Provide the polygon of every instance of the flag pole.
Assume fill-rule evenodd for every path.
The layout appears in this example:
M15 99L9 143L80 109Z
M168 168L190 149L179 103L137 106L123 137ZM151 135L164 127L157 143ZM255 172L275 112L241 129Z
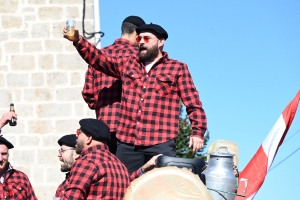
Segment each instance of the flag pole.
M93 4L94 20L94 32L99 32L100 30L100 0L93 0ZM96 44L97 42L96 48L100 49L101 47L101 41L100 39L101 35L99 34L95 34L94 40L94 44Z

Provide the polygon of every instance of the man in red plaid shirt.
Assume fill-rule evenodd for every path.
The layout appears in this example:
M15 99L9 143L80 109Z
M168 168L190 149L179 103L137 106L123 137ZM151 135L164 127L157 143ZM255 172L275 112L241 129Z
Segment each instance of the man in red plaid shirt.
M67 187L68 183L67 181L70 175L70 172L72 167L75 162L75 160L80 156L75 152L76 144L76 134L70 134L62 137L58 140L58 144L60 145L60 150L59 148L58 155L59 159L61 162L61 171L63 172L67 172L65 180L59 185L56 191L55 197L62 197Z
M207 119L200 100L199 95L186 64L169 58L167 52L163 51L164 44L168 36L167 32L160 26L155 24L147 24L136 29L138 36L136 39L139 44L139 55L127 57L109 57L101 50L97 49L83 38L79 36L78 30L75 30L74 36L66 36L66 29L64 29L64 37L73 42L79 53L85 61L97 70L101 71L122 81L122 95L120 120L117 132L117 137L119 141L116 155L126 165L130 174L143 165L152 156L160 153L167 156L176 156L176 145L175 140L178 133L180 109L180 99L184 103L192 128L189 145L196 152L203 147L204 136L207 126Z
M27 176L22 172L13 168L9 162L8 160L9 156L9 149L15 148L14 147L14 146L2 136L0 136L0 199L20 199L33 200L37 200L34 191L30 182Z
M77 159L71 170L70 175L67 179L67 187L61 199L62 200L94 199L99 199L106 200L110 199L119 200L123 199L127 188L130 184L129 174L124 164L109 151L106 143L110 138L110 131L108 126L102 121L95 119L83 119L79 121L80 127L77 131L76 135L77 139L76 149L76 153L80 154L80 158Z
M121 80L111 76L109 76L89 66L87 72L86 70L84 89L83 87L82 95L85 101L91 109L95 110L97 119L104 121L109 127L111 132L111 139L108 143L109 149L113 154L116 154L117 143L116 138L116 131L119 123L120 107L122 88ZM110 56L115 56L113 57L136 55L138 54L138 45L136 41L136 37L137 35L135 29L140 26L145 24L144 20L137 16L128 16L123 20L121 28L121 38L116 39L113 44L102 49L104 52Z

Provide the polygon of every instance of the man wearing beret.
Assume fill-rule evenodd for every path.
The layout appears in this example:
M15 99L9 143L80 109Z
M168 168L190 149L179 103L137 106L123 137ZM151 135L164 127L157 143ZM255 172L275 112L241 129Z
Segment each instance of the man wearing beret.
M76 135L77 139L76 149L76 153L80 154L80 158L77 159L72 168L69 176L67 180L68 184L66 189L61 199L61 200L94 199L100 199L104 200L109 199L119 200L123 199L126 190L130 183L129 174L124 164L110 152L106 144L110 137L110 131L108 126L102 121L95 119L83 119L79 121L80 127L77 131Z
M22 172L13 168L9 162L8 160L9 156L9 149L11 149L15 147L7 140L4 137L0 136L0 191L0 199L20 199L33 200L37 200L34 191L30 182L27 176Z
M60 145L60 150L59 148L58 155L59 159L62 163L61 164L61 171L63 172L67 172L65 180L60 184L56 191L55 197L62 197L67 187L68 181L67 183L68 178L70 175L70 171L75 161L79 156L75 151L76 147L76 134L70 134L62 137L58 140L58 144Z
M117 58L107 56L103 51L96 48L79 35L78 30L75 30L74 36L66 36L66 29L64 29L64 37L71 41L84 60L97 70L122 80L122 91L121 110L119 124L117 132L118 144L116 156L123 162L131 173L143 165L152 156L160 153L169 156L176 156L176 145L175 140L178 134L180 110L180 99L184 104L191 123L192 131L190 138L189 146L193 148L193 152L196 152L203 147L204 136L207 126L207 122L206 115L202 107L199 95L186 64L168 57L168 53L163 51L164 45L169 34L160 26L155 24L147 24L137 28L136 31L138 35L136 39L139 44L139 52L138 56L122 57Z
M120 107L122 88L121 80L111 76L109 76L89 66L86 72L85 77L85 82L82 93L83 98L91 109L95 110L96 115L97 119L104 121L109 127L111 132L111 139L108 143L109 149L114 155L116 153L117 143L116 136L116 132L119 121ZM116 39L113 44L102 49L107 55L116 57L123 56L138 55L138 45L136 41L136 33L135 29L140 26L145 24L144 20L137 16L128 16L123 20L121 28L121 38Z

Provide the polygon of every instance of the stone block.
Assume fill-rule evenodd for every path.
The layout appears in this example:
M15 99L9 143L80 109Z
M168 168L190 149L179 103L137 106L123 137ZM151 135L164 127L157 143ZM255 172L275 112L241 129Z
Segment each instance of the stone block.
M34 190L35 193L37 197L37 199L42 200L44 200L53 199L53 198L55 194L56 190L60 183L42 183L38 184L32 183Z
M52 23L52 31L53 37L57 38L61 40L63 39L64 43L68 42L67 40L63 38L63 28L64 28L66 24L66 20L63 21L53 22Z
M65 177L65 173L61 172L60 170L61 162L58 162L60 163L56 166L46 168L46 182L59 183L63 181L62 178L63 177ZM58 159L57 155L56 158Z
M7 110L9 109L9 104L10 104L12 100L11 95L8 90L0 90L0 95L1 99L0 103L0 107L4 107L8 109Z
M19 28L21 27L22 23L22 18L19 16L6 15L2 15L1 19L2 29Z
M84 106L89 106L87 104L83 103L75 103L74 106L75 111L73 112L75 112L75 116L80 117L82 117L83 119L84 113Z
M20 43L18 42L8 42L4 44L5 53L7 54L12 53L20 53Z
M35 73L31 74L31 86L38 87L43 87L45 82L44 74L42 73Z
M39 55L38 58L38 68L43 70L47 70L54 69L54 56L51 54L46 54L44 55Z
M30 40L31 41L27 41L23 43L23 52L27 53L34 52L39 52L43 50L42 45L42 41L38 41Z
M31 29L32 34L32 38L44 38L42 39L49 38L50 36L50 23L46 22L44 23L36 23L32 25L32 31Z
M8 66L4 65L0 65L0 72L7 72L8 70Z
M19 0L0 0L0 13L2 14L6 14L11 13L11 14L15 13L16 9L17 11Z
M80 57L78 53L76 54L61 54L57 55L57 69L70 70L81 70L85 69L87 65L85 61Z
M43 118L48 118L65 117L70 117L72 112L72 105L69 103L59 103L61 104L55 103L49 103L45 104L41 104L36 107L37 116Z
M18 126L11 126L7 125L4 127L3 128L3 135L5 132L5 135L12 134L14 134L18 136L22 135L22 137L25 132L25 123L24 118L25 120L26 116L22 116L17 113L19 112L17 111L15 112L18 114L17 125ZM13 143L17 146L18 146L18 143Z
M24 13L31 13L35 12L35 7L25 7L22 9ZM40 2L44 0L36 0Z
M28 31L15 31L11 33L11 38L14 39L25 39L29 37L29 35ZM33 35L36 33L31 33Z
M4 32L3 30L1 30L1 37L0 37L0 42L6 41L8 39L8 32ZM0 13L1 13L1 10ZM2 9L0 8L0 9ZM0 0L1 1L1 0ZM1 7L1 6L0 7Z
M34 103L35 102L52 101L53 99L54 93L53 89L49 88L35 88L31 89L25 89L24 94L24 100L30 102Z
M55 122L55 126L58 132L66 134L75 134L77 129L79 128L79 120L83 118L80 117L76 119L71 119L69 118L65 120L56 120Z
M35 59L33 55L11 55L11 69L14 70L25 71L29 71L35 69Z
M70 74L71 76L71 85L81 85L79 86L83 87L82 84L84 77L84 75L82 73L78 72L74 72Z
M62 40L46 40L44 41L45 51L48 52L56 52L56 53L64 51L63 50L63 44Z
M23 117L27 119L33 117L34 117L34 103L33 105L30 101L28 104L20 103L19 105L19 103L15 106L16 112L22 119Z
M22 137L19 137L19 146L22 147L22 146L27 147L36 147L40 146L41 141L40 136L36 135L22 135Z
M45 5L46 4L46 0L28 0L28 4L31 4L35 6L36 5Z
M39 19L44 20L58 20L62 18L63 16L63 8L61 7L52 7L49 6L45 7L39 7L38 10L38 15Z
M50 134L43 135L42 140L42 146L45 147L56 147L56 145L58 149L59 147L57 141L64 135L66 134L54 134L52 133ZM56 131L57 132L61 133L60 132L60 131ZM57 130L57 128L55 129Z
M57 89L56 92L56 100L61 101L82 101L81 90L82 92L82 87L77 87L73 88L69 88Z
M25 74L21 73L11 73L7 74L6 78L7 82L7 86L10 87L24 87L29 85L29 75L24 73ZM22 67L22 65L19 66Z
M25 21L36 21L36 15L25 15Z
M82 9L79 10L79 7L67 7L66 10L66 18L69 19L73 19L77 18L82 11Z
M13 164L16 165L22 165L20 166L28 165L32 165L36 164L36 150L30 149L31 150L23 149L17 148L19 149L13 149L14 152L13 157Z
M28 133L43 134L51 133L52 132L54 128L50 120L48 119L36 119L32 120L28 120L27 123L28 130L27 131ZM42 115L39 115L39 107L38 105L37 112L38 117L42 118L46 116Z
M45 181L45 176L46 172L44 171L46 171L45 167L44 167L37 165L33 167L31 167L32 171L30 178L30 182L31 181L35 183L44 183ZM38 162L39 164L39 161Z
M67 85L68 81L68 78L67 73L63 72L51 72L50 74L50 72L46 74L46 80L47 86L52 87L56 86L60 86L64 85L63 86Z
M50 4L65 4L69 6L69 5L80 4L81 5L82 4L82 0L49 0Z
M50 165L59 166L60 162L57 156L58 148L52 148L50 149L37 149L37 160L39 165L44 165L48 166Z
M5 87L4 74L0 74L0 88L3 87Z

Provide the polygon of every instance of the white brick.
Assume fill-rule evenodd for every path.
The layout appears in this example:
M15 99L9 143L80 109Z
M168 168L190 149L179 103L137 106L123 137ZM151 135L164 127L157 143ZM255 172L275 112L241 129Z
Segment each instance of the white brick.
M53 99L53 93L54 93L53 89L49 88L36 88L32 89L26 89L24 93L24 100L29 102L46 101L52 101Z
M50 103L46 104L42 104L37 106L37 113L38 117L45 117L49 118L62 117L67 117L71 116L72 110L72 105L69 103L63 103L65 104L59 103L61 104L55 103Z
M11 58L11 69L13 70L17 70L26 71L35 69L35 60L33 55L12 55Z
M23 165L21 166L28 165L34 165L36 162L36 151L32 150L27 150L23 149L21 150L20 148L16 148L12 151L14 151L13 158L14 165Z
M7 86L12 87L21 87L28 86L29 84L29 76L28 74L18 73L9 73L11 74L7 74L6 78L7 82Z
M75 134L77 129L79 128L79 121L81 118L77 119L72 119L60 120L56 120L55 125L56 128L59 132L69 134Z
M44 74L42 73L35 73L31 74L31 86L40 87L44 86L45 82Z
M50 72L52 73L47 73L46 78L47 76L46 81L48 86L57 86L66 85L68 82L68 78L67 73L63 72Z
M54 128L50 120L48 119L36 119L34 120L28 120L28 132L31 133L40 134L44 134L51 133L52 132ZM40 115L39 116L39 111L37 111L37 116L41 118L46 116Z
M39 55L38 60L38 68L44 70L54 69L54 56L51 54L48 54L44 55Z
M7 44L6 42L4 46L5 48L5 52L8 53L20 53L20 43L18 42L7 42Z
M57 89L56 92L56 99L59 101L81 101L82 99L81 90L82 92L82 87L77 87L75 88L69 88Z

